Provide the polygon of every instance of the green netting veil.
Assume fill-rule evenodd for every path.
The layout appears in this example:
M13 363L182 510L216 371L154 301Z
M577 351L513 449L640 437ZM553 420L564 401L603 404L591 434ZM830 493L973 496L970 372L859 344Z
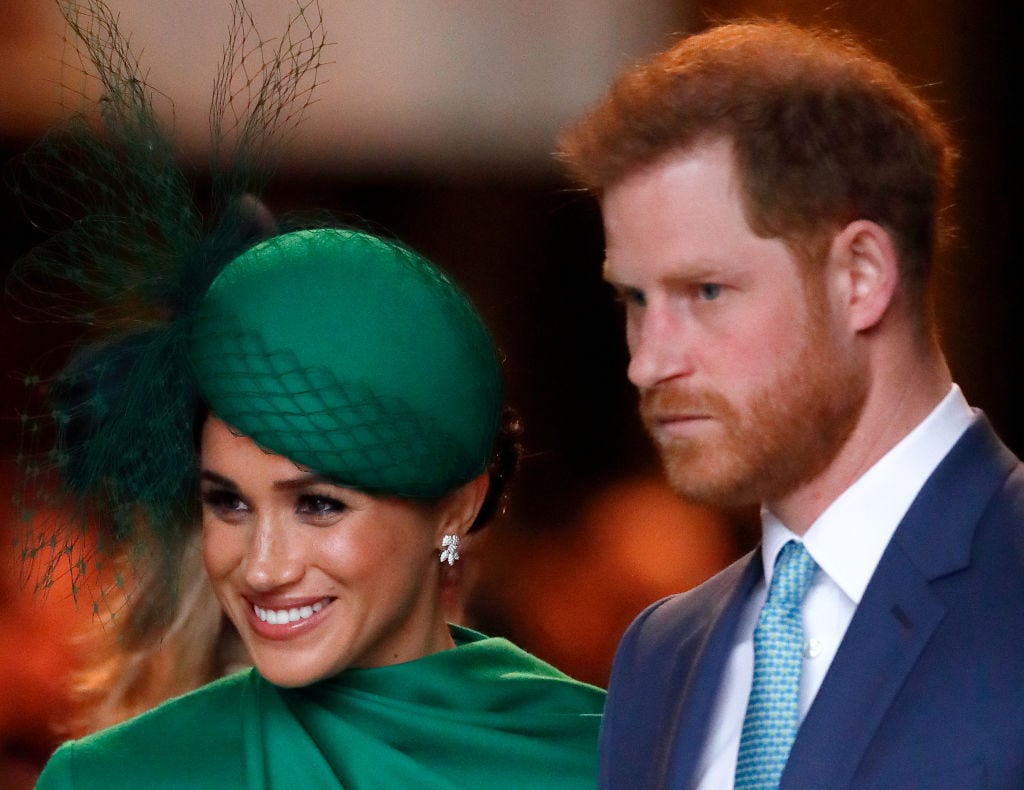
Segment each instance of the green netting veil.
M100 585L85 594L99 608L107 590L121 581L109 560L131 550L165 566L172 586L180 546L195 517L195 424L199 395L189 360L192 325L210 284L227 263L276 230L256 199L274 168L276 150L311 103L325 42L318 0L295 0L290 20L279 39L260 35L242 0L227 0L233 12L228 41L212 88L210 177L205 195L183 169L173 139L171 103L152 87L114 13L102 0L57 0L68 29L65 87L80 106L9 168L8 181L32 223L47 239L14 265L6 283L7 305L25 320L58 324L52 337L76 337L47 351L26 380L30 398L20 417L22 438L18 459L23 478L17 497L24 523L15 527L27 575L44 589L60 576L70 577L75 595L85 583Z
M469 300L442 272L416 253L396 243L352 230L319 229L286 233L260 243L230 263L213 282L200 307L191 333L190 359L203 399L219 418L266 449L352 488L413 498L437 498L485 470L497 431L502 402L500 366L493 342Z

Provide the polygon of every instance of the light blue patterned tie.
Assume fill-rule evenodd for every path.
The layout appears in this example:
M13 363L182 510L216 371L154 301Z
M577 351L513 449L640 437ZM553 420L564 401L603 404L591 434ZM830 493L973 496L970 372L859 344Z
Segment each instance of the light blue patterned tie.
M742 728L735 779L735 790L772 790L778 787L799 723L798 702L802 662L803 634L800 605L818 567L800 542L788 541L778 555L769 592L754 632L754 667L752 687Z

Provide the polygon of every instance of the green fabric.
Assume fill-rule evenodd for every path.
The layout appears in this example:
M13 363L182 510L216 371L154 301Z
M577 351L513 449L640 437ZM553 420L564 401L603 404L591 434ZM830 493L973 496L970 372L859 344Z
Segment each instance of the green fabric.
M267 683L253 670L226 678L112 729L62 746L50 761L37 786L41 790L60 788L318 788L419 788L441 790L457 788L583 790L596 786L596 747L604 692L573 680L507 642L453 626L458 647L404 665L351 671L303 689L285 690Z
M229 263L214 281L201 304L191 335L191 360L201 392L214 414L264 447L354 489L415 498L442 496L483 471L490 456L502 407L501 368L494 345L480 317L457 286L425 259L399 244L355 231L324 228L291 232L268 239Z

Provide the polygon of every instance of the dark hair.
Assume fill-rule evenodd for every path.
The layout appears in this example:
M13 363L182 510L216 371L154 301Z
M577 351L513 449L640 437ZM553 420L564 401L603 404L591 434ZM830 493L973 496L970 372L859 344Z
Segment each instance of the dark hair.
M925 102L902 82L895 71L848 37L829 31L804 29L788 23L758 21L723 25L683 39L666 51L621 75L601 102L561 136L558 151L580 183L599 195L629 174L674 151L684 151L704 142L725 139L732 143L751 228L760 236L781 238L797 252L820 246L825 237L856 219L873 220L892 233L898 247L904 281L911 294L922 297L940 233L940 213L951 187L955 152L945 128Z
M508 501L508 484L518 469L523 450L521 440L523 430L521 419L512 408L505 406L487 469L489 480L488 488L480 510L470 528L470 532L476 531L484 526L494 517L503 513Z

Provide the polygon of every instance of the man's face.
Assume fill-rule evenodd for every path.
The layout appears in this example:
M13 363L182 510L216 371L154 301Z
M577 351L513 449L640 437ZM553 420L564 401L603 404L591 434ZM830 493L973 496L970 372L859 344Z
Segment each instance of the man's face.
M861 411L868 385L863 360L844 330L842 305L831 286L829 261L802 266L782 240L757 237L745 219L731 148L722 141L665 157L607 190L602 202L607 247L605 273L625 304L627 340L630 352L629 378L639 389L643 419L660 452L671 483L685 497L715 505L735 506L779 499L824 471L848 436Z

